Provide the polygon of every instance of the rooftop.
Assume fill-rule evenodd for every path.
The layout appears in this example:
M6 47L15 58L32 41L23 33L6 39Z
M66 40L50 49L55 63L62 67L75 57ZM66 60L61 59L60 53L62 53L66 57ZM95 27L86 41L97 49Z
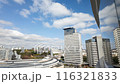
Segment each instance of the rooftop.
M67 27L69 28L65 28L62 30L72 29L76 29L72 27Z

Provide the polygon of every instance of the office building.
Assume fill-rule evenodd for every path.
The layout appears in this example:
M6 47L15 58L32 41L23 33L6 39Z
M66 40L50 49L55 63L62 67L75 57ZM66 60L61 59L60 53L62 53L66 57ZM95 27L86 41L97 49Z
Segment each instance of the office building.
M12 58L13 53L12 50L5 48L0 48L0 60L11 60Z
M108 64L112 65L112 51L111 50L110 39L104 39L103 37L102 41L103 39L103 49L105 58L105 62Z
M115 43L118 55L119 63L120 65L120 28L117 28L113 31L114 35Z
M37 49L37 54L47 53L51 50L47 47L38 46Z
M82 50L81 35L78 33L77 33L75 28L65 28L64 31L64 50L65 64L66 64L70 65L68 64L77 65L81 65L83 62Z
M97 67L95 66L99 63L98 62L102 63L99 65L103 67L100 68L105 67L105 62L108 64L112 64L112 57L110 44L110 40L108 39L102 39L102 37L100 36L96 36L91 39L87 40L86 41L86 50L87 54L88 62L91 67Z

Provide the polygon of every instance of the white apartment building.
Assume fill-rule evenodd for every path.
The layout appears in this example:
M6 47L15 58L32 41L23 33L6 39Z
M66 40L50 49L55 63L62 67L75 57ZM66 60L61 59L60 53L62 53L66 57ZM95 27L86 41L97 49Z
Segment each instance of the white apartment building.
M109 39L104 39L103 37L102 41L103 39L103 49L105 58L105 62L111 65L112 65L112 52L111 48L110 41Z
M5 48L0 48L0 60L11 60L12 58L13 53L12 50Z
M64 52L65 50L64 54L65 60L65 64L80 65L83 63L82 49L81 36L80 34L76 32L75 28L65 28L64 31Z
M89 65L92 67L96 66L97 63L99 59L98 60L98 55L97 42L96 44L95 39L91 39L86 41L86 46L87 58Z
M120 28L117 28L113 31L114 35L115 43L118 55L119 63L120 65Z
M91 39L87 40L86 41L86 49L88 60L89 65L92 67L97 67L95 66L99 63L97 62L101 63L100 66L103 67L105 66L105 62L110 65L112 64L112 56L111 51L110 40L108 39L102 39L102 37L100 36L96 36Z

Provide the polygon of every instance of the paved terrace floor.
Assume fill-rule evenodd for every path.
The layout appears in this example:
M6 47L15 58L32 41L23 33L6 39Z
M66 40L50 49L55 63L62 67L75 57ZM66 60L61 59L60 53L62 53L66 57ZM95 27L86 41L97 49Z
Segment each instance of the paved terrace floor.
M0 68L49 68L54 66L58 64L60 62L56 60L58 59L51 59L51 60L44 62L39 62L42 60L26 60L12 61L14 62L10 61L5 62L7 61L0 61Z

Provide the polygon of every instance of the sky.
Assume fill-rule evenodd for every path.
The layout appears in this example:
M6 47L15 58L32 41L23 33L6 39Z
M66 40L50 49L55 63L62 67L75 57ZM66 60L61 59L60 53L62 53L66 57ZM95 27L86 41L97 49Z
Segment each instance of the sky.
M0 0L0 45L2 45L6 47L18 47L33 48L33 47L41 44L45 45L56 46L63 46L64 42L64 33L63 29L66 27L72 27L76 28L78 33L82 34L82 44L84 49L85 47L85 40L91 39L93 36L100 35L101 33L100 31L102 31L102 32L102 36L111 40L111 44L112 48L116 47L114 46L113 29L117 27L117 21L115 7L113 3L113 0L101 0L100 10L99 15L100 13L101 29L101 30L98 29L92 11L91 7L90 0ZM120 2L120 1L116 0L119 6ZM120 16L120 10L119 12L118 10L119 14Z

